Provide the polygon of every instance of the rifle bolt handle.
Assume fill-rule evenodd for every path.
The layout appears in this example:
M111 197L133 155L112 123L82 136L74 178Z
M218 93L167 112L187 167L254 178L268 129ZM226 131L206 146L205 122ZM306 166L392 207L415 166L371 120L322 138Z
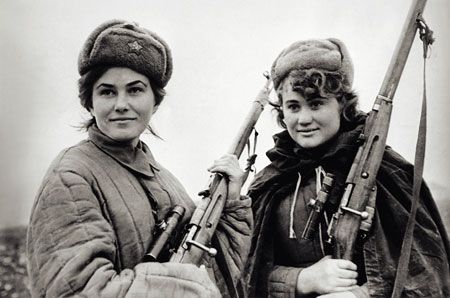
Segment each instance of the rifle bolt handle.
M204 250L206 252L212 257L216 256L217 252L216 248L208 247L196 241L192 240L187 240L186 243L197 247L200 249Z
M369 217L369 213L366 211L361 212L348 207L342 206L341 209L344 209L342 210L347 211L354 214L358 215L364 220L368 218Z

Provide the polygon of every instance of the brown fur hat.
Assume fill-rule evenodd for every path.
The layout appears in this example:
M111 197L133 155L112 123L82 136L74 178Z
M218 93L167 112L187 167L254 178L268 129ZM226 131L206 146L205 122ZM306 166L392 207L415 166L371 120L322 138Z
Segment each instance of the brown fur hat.
M167 44L156 34L144 28L138 26L138 24L121 20L112 20L104 23L97 27L90 35L84 45L80 53L78 61L78 71L81 76L96 66L127 67L147 76L151 82L162 88L166 86L172 74L172 59L170 50Z
M340 73L350 88L352 86L354 73L352 61L344 43L337 39L333 38L323 40L315 39L295 42L281 52L274 62L271 69L271 74L275 89L277 89L282 80L294 69L315 69Z

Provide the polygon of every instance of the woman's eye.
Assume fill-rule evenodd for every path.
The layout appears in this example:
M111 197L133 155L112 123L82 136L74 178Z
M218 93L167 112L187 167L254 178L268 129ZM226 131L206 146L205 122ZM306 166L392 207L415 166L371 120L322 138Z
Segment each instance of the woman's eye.
M298 110L300 107L298 104L289 104L287 107L289 110L294 111Z
M128 91L129 93L134 94L140 93L144 91L141 87L131 87Z
M319 100L315 100L317 101L313 101L310 103L310 107L313 109L318 109L323 105L323 101Z
M110 89L103 89L101 90L100 91L100 95L103 96L111 96L115 95L115 94L114 90Z

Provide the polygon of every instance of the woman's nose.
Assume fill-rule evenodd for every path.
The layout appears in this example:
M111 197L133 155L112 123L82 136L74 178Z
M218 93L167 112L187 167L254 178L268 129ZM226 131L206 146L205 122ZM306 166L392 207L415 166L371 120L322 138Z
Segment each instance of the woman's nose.
M123 93L119 93L116 100L115 106L115 110L120 112L127 111L128 109L128 99L127 95Z
M311 111L307 109L302 109L298 114L298 123L301 125L306 125L311 123L313 118L312 115Z

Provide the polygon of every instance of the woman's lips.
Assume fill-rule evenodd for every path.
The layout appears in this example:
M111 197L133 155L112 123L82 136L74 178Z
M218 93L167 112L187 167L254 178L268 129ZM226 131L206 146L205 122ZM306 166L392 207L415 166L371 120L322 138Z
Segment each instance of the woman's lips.
M309 136L313 134L315 134L313 133L319 129L317 128L313 128L315 129L305 129L297 130L297 132L301 134L303 136Z
M318 128L313 128L309 129L299 129L296 131L301 132L303 133L304 132L310 132L318 130Z
M117 122L121 123L128 122L135 120L137 118L114 118L109 120L112 122Z

